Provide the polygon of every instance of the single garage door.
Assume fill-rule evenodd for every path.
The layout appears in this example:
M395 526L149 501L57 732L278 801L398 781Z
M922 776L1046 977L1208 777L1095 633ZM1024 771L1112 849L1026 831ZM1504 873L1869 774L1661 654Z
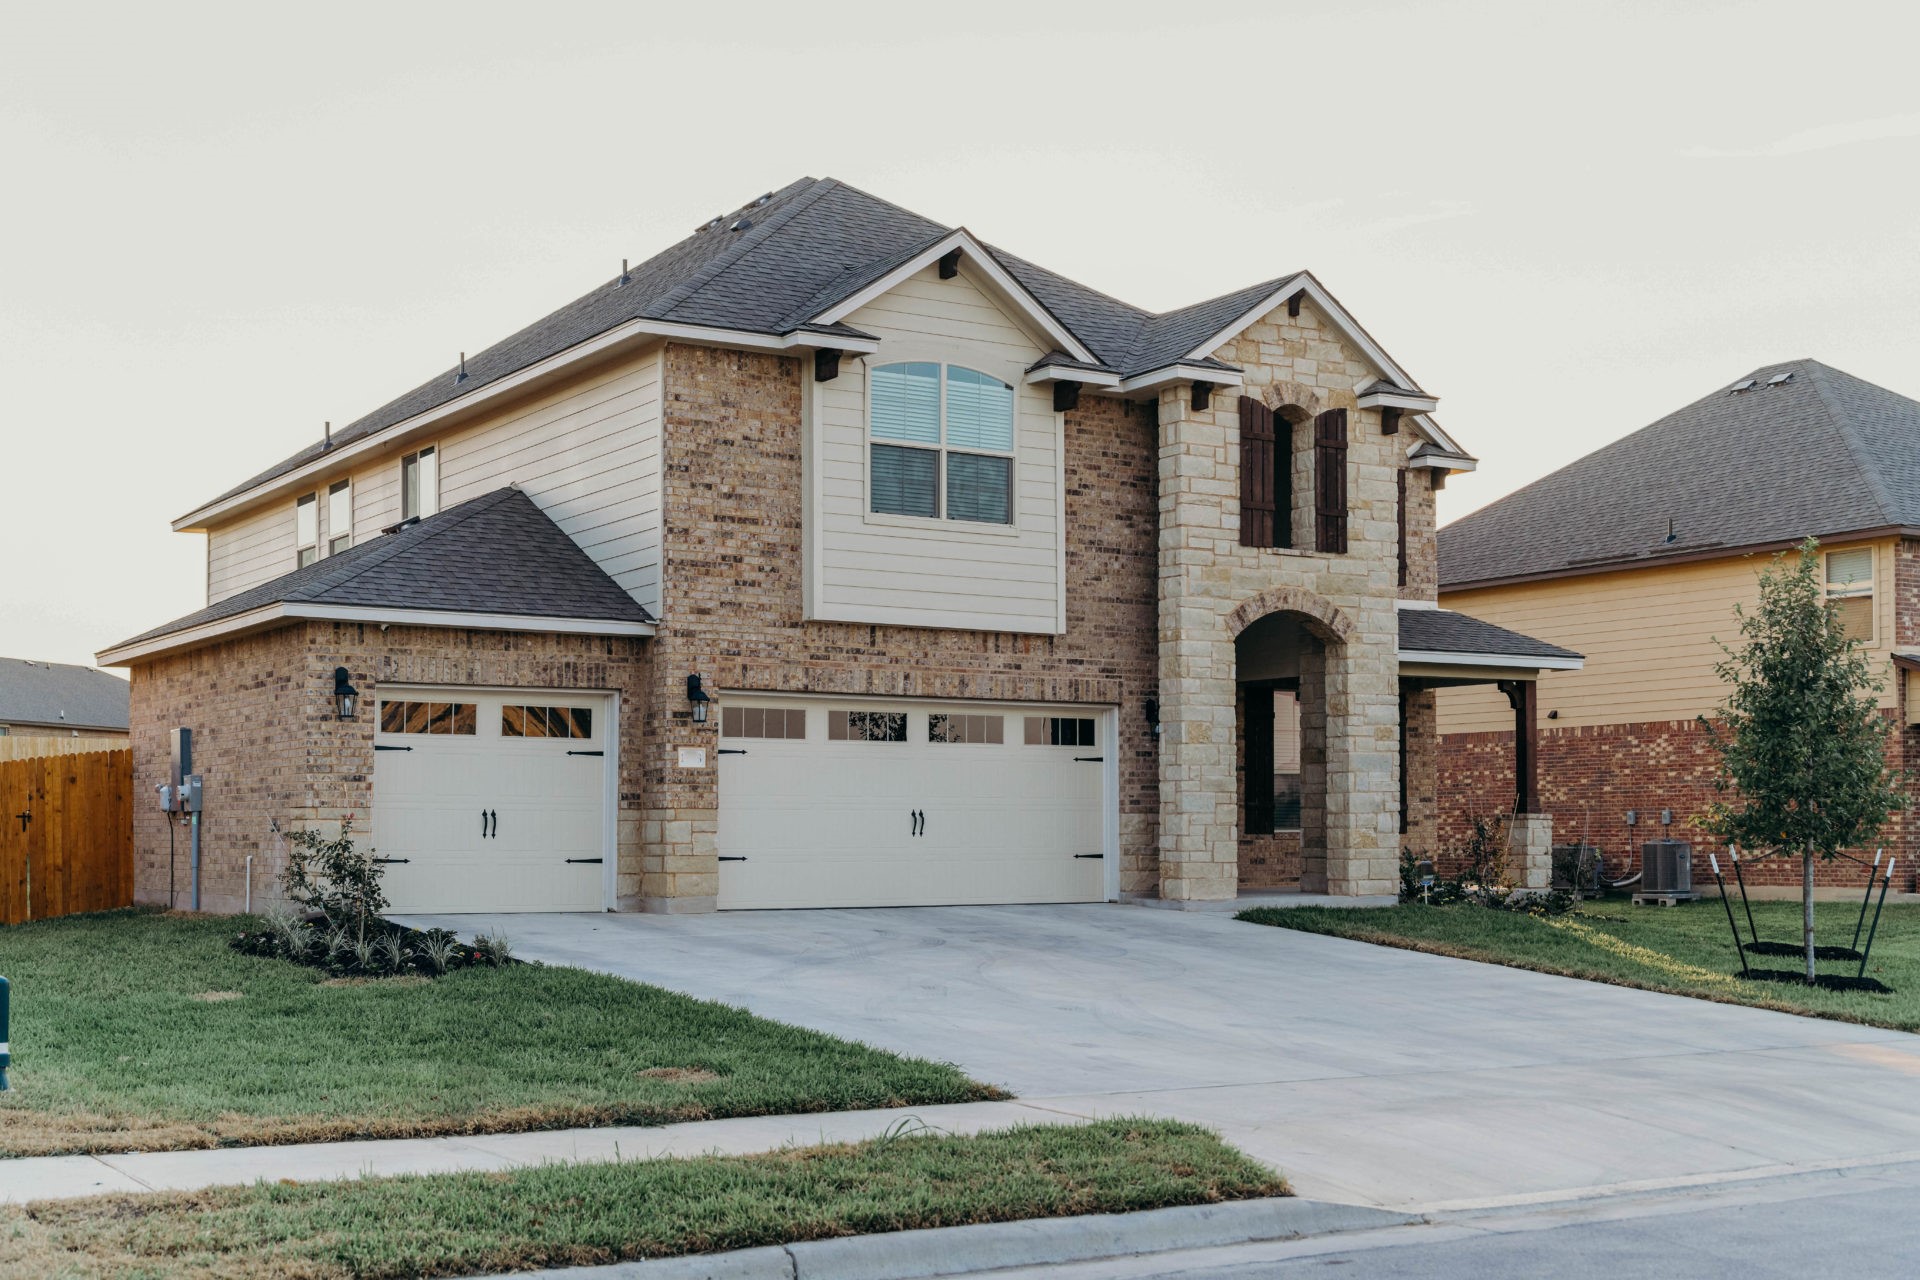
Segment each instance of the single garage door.
M610 856L608 810L611 721L608 698L599 694L383 687L379 693L371 848L385 863L385 890L395 912L600 911L606 906L605 863Z
M721 706L718 906L723 909L1102 901L1106 891L1107 718L1096 708L779 698L728 695Z

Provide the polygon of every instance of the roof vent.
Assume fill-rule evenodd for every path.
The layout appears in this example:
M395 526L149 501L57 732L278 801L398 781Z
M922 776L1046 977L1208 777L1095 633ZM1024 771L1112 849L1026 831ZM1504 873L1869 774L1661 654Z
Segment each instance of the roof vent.
M744 217L734 221L728 228L730 231L739 232L750 228L752 224L750 220Z
M772 198L774 193L770 191L757 199L754 203L756 207L766 205Z
M1772 386L1779 386L1791 381L1795 376L1793 371L1785 371L1776 374L1769 378L1767 385Z
M1737 394L1754 389L1758 384L1755 378L1746 378L1735 384L1730 389L1730 394Z

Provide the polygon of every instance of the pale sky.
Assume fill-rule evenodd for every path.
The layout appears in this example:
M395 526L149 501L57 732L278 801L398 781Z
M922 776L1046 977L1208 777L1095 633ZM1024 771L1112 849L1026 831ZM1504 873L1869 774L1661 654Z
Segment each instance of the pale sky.
M1483 462L1443 493L1443 520L1467 512L1766 363L1807 355L1920 398L1920 90L1911 66L1920 8L1910 4L1540 3L1083 4L547 4L59 5L0 2L0 575L0 655L71 662L204 604L204 541L168 530L169 520L394 396L681 238L705 219L803 175L834 176L1137 304L1160 310L1310 267L1441 404L1439 420Z

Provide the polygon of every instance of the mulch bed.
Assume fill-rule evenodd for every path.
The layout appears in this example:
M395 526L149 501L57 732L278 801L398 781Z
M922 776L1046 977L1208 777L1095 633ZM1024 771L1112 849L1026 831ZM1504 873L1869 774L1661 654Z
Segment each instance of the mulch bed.
M1784 942L1760 941L1743 944L1745 951L1757 955L1804 957L1805 950L1802 944ZM1815 958L1821 960L1847 960L1857 962L1863 958L1861 952L1851 947L1829 946L1815 947Z
M1893 989L1874 978L1845 975L1818 974L1813 984L1823 989L1837 991L1862 991L1874 993L1891 994ZM1804 972L1785 970L1753 970L1736 976L1749 981L1789 984L1803 987L1807 985Z

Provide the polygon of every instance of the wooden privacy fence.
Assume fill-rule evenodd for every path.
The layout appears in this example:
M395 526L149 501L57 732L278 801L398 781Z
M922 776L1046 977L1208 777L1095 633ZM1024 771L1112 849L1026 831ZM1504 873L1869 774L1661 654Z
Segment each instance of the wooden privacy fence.
M127 749L126 738L25 735L17 734L0 735L0 761L43 756L88 753Z
M123 749L0 761L0 925L130 906L133 894L131 750Z

